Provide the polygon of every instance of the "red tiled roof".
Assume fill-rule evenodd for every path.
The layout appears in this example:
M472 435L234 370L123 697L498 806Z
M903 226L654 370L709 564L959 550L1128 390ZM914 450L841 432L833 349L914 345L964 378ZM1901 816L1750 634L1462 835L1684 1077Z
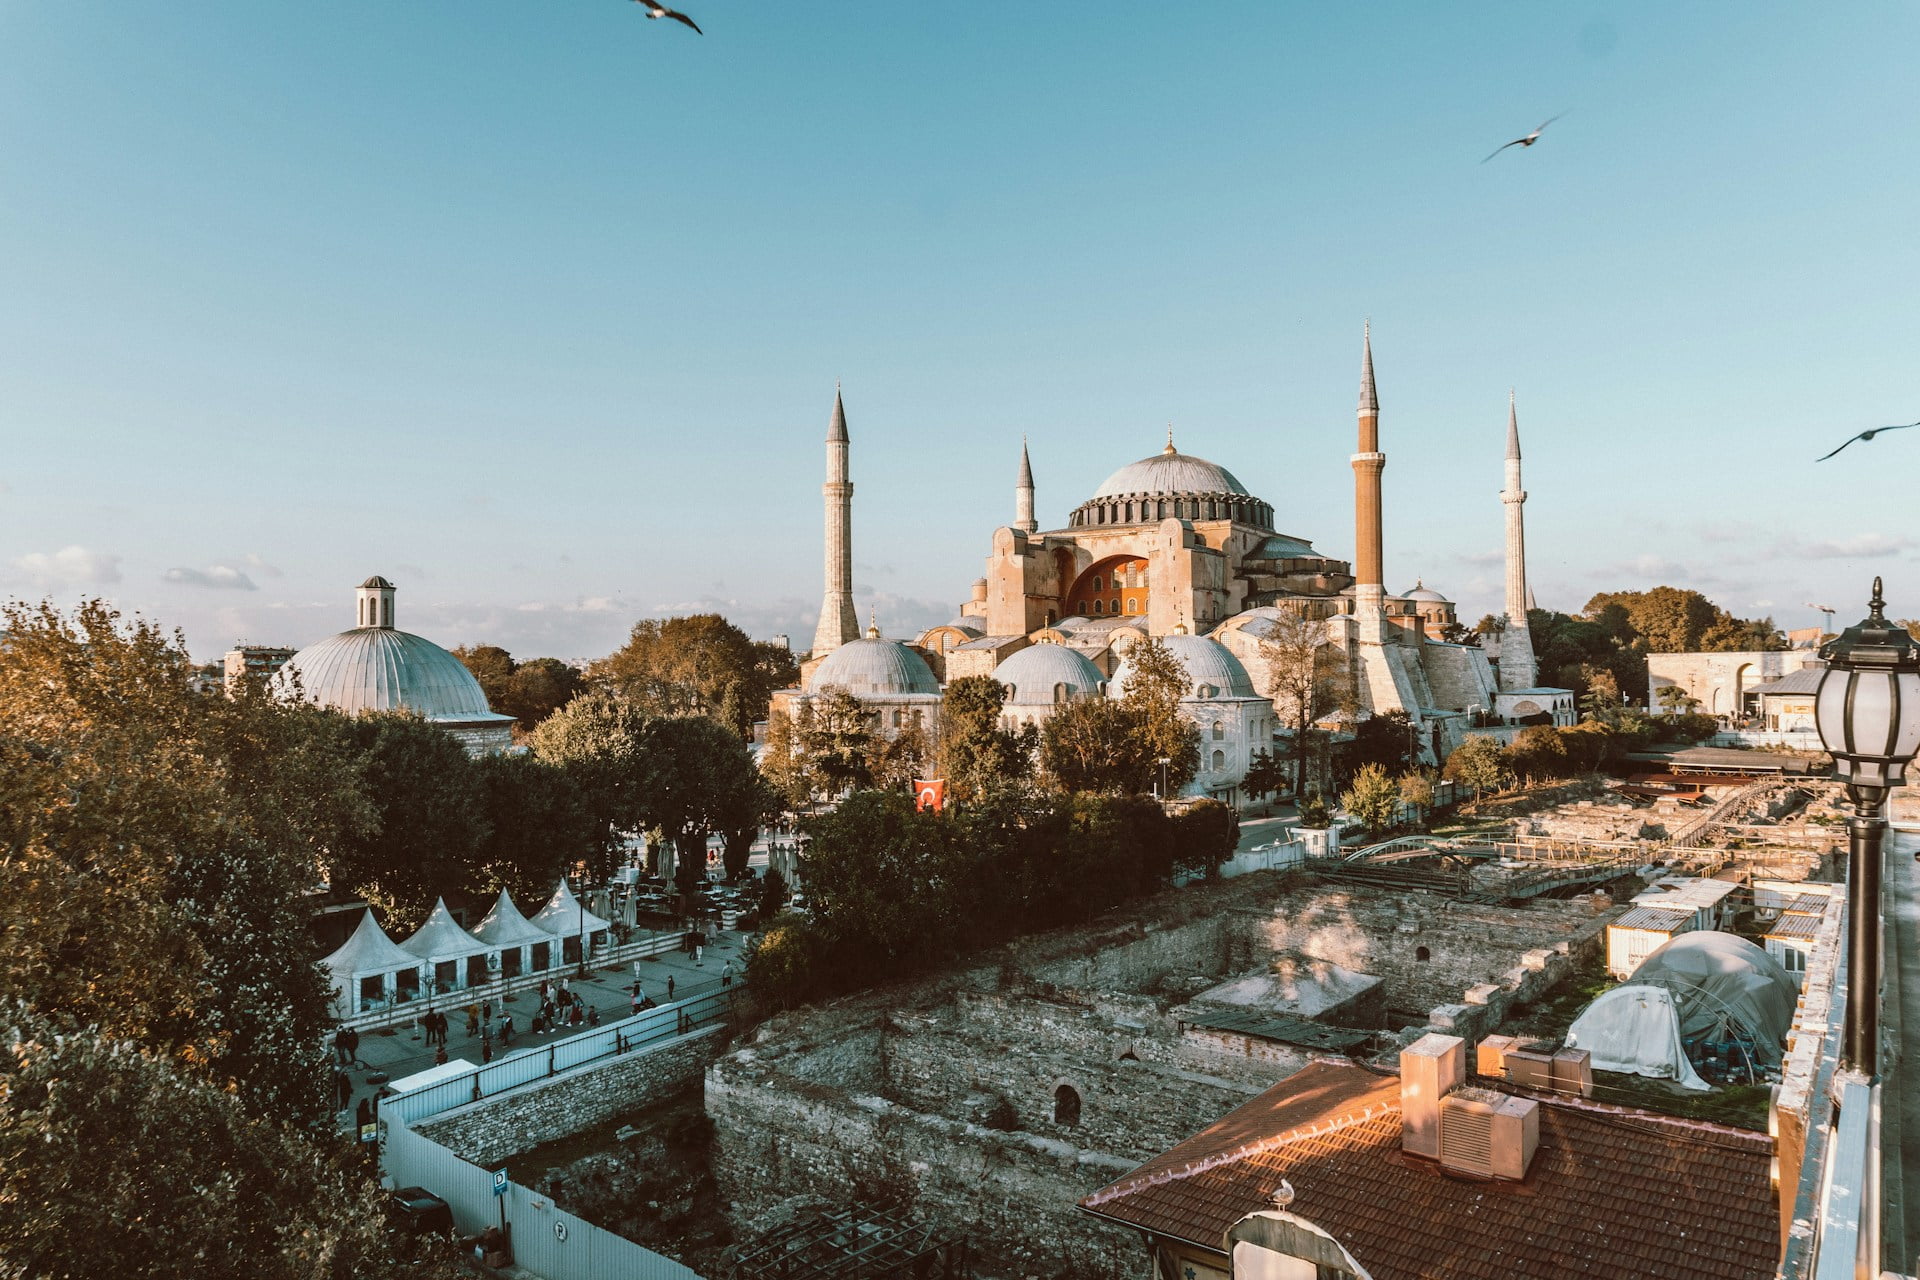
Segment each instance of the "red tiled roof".
M1491 1280L1636 1277L1640 1280L1764 1280L1775 1272L1779 1236L1775 1197L1769 1183L1770 1146L1765 1135L1588 1103L1541 1099L1539 1146L1525 1181L1509 1182L1458 1175L1400 1150L1399 1081L1347 1063L1319 1060L1118 1182L1080 1202L1091 1213L1219 1251L1225 1230L1246 1214L1266 1207L1283 1177L1295 1188L1289 1210L1327 1230L1378 1280Z

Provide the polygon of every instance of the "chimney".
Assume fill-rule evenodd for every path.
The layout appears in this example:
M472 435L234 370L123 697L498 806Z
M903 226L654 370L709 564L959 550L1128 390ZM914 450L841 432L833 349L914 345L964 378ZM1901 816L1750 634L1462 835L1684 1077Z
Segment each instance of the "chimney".
M1401 1104L1403 1121L1403 1149L1409 1153L1439 1159L1441 1151L1440 1136L1441 1103L1446 1094L1466 1081L1466 1048L1464 1039L1431 1032L1400 1051Z

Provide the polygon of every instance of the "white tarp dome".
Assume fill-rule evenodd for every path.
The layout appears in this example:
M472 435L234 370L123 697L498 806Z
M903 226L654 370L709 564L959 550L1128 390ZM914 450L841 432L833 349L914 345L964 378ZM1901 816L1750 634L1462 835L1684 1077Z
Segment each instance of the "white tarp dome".
M1683 1040L1728 1039L1733 1030L1752 1040L1754 1051L1764 1065L1778 1066L1799 994L1791 976L1760 947L1737 935L1715 931L1696 931L1680 935L1651 953L1633 973L1630 983L1662 986L1674 994Z
M551 899L532 919L532 923L553 935L561 937L578 937L582 932L590 936L608 930L610 923L591 911L585 910L563 877Z
M494 948L465 930L453 919L442 898L438 898L432 911L419 929L399 947L422 960L432 962L456 961L471 956L489 954Z
M554 939L551 933L529 922L511 900L508 891L503 889L491 910L473 930L474 935L492 947L505 949L537 943L549 943Z
M1665 987L1630 983L1605 991L1582 1012L1566 1033L1566 1047L1588 1050L1593 1069L1635 1074L1657 1079L1670 1079L1691 1090L1705 1091L1711 1087L1695 1072L1685 1051L1680 1019L1672 994Z
M355 997L360 979L410 971L417 974L422 966L422 959L393 943L375 921L371 909L363 912L362 920L348 940L322 962L329 970L340 1008L347 1013L354 1012L357 1003Z

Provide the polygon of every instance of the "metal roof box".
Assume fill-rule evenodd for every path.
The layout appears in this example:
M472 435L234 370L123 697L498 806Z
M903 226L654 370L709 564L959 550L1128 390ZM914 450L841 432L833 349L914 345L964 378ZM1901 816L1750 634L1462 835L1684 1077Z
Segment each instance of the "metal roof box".
M1523 1180L1538 1145L1539 1103L1484 1088L1463 1087L1448 1095L1442 1102L1440 1118L1440 1163L1447 1168L1484 1177Z

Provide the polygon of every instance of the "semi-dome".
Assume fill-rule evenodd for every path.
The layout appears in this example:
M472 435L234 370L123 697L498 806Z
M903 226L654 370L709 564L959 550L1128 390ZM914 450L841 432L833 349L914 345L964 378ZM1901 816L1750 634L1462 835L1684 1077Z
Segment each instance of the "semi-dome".
M1245 667L1223 644L1211 638L1187 635L1166 635L1158 639L1182 665L1190 681L1185 696L1190 699L1204 699L1259 696ZM1133 669L1131 659L1124 656L1108 684L1108 695L1114 697L1123 697Z
M1433 603L1453 603L1441 594L1433 590L1424 587L1423 581L1417 579L1415 588L1407 592L1402 598L1413 601L1419 601Z
M940 687L930 668L920 655L901 643L871 635L866 638L849 641L836 648L816 667L807 683L809 693L818 693L830 686L840 688L857 697L940 696Z
M1008 689L1007 705L1022 706L1048 705L1079 697L1098 695L1106 679L1094 664L1076 649L1053 643L1037 643L1013 653L996 666L991 677Z
M513 717L493 712L477 679L452 653L424 637L397 630L393 624L395 588L382 577L370 577L357 591L359 625L298 651L273 677L269 687L279 696L311 702L347 713L410 711L438 725L456 730L477 751L507 746Z
M1178 452L1170 437L1162 452L1133 462L1112 473L1089 499L1072 512L1070 526L1148 524L1167 518L1202 520L1230 520L1271 531L1273 512L1270 505L1252 495L1228 469L1208 460Z

